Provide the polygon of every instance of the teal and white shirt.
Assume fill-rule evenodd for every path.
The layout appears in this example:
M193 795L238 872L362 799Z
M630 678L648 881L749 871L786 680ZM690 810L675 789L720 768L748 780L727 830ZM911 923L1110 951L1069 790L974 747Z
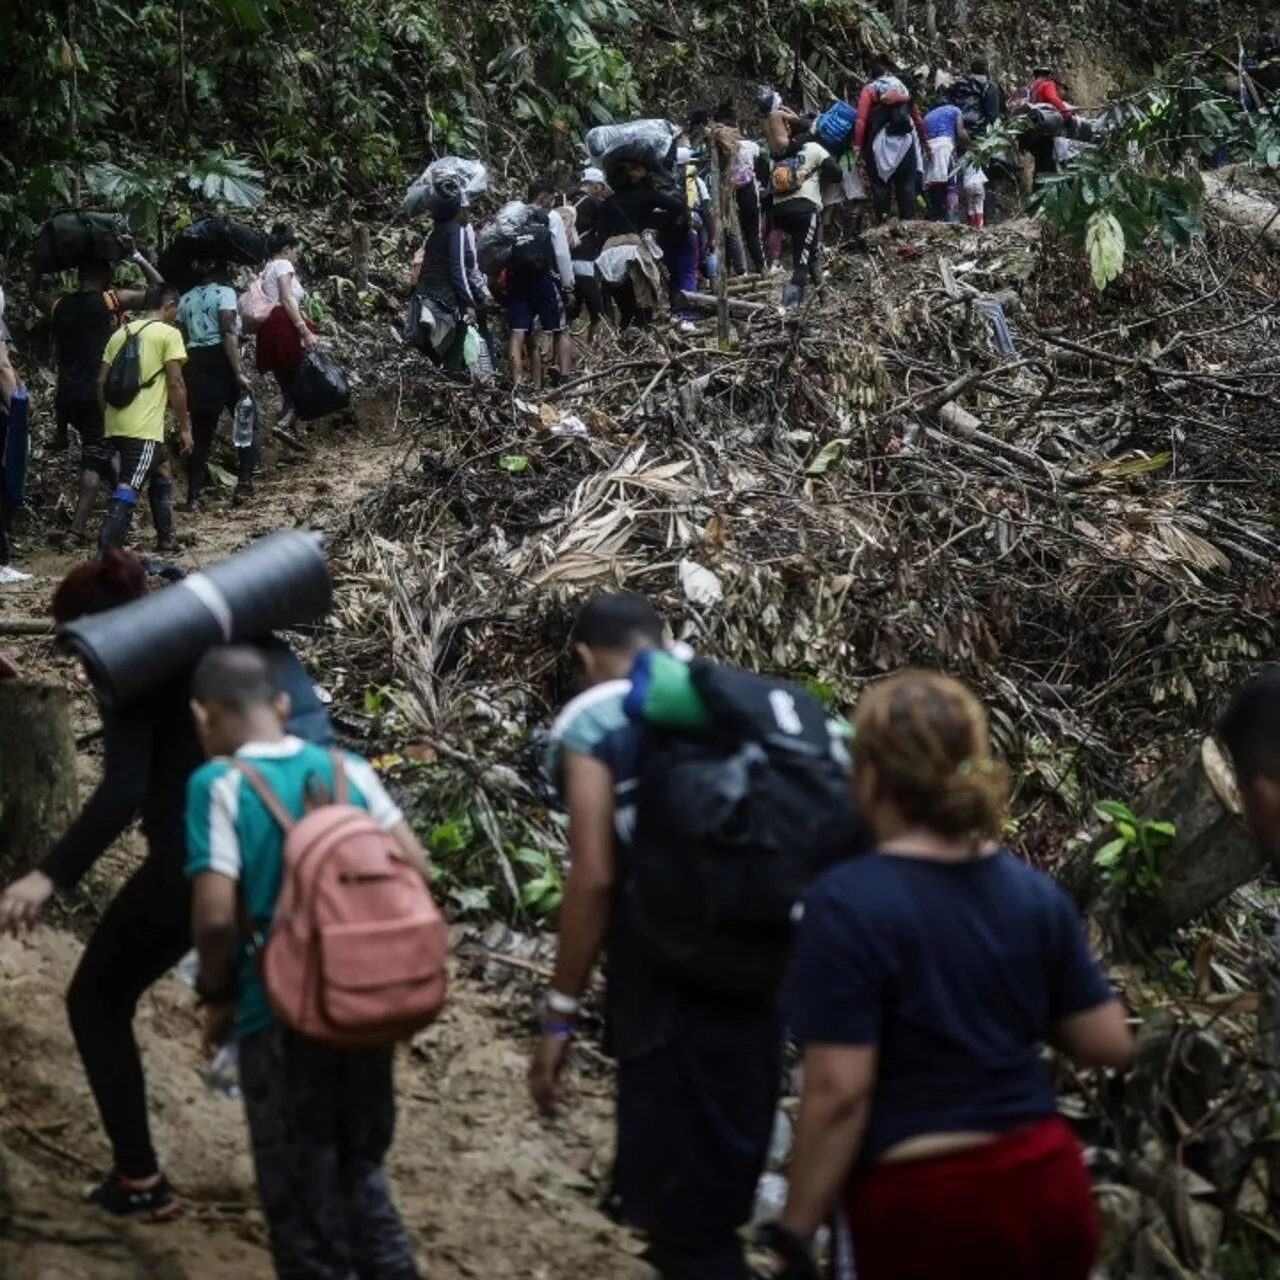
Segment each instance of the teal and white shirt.
M187 789L187 876L213 870L236 882L254 927L265 934L270 926L282 885L284 833L254 791L225 757L208 761L190 777ZM308 785L314 778L332 795L334 778L331 754L325 749L290 735L276 742L246 744L235 755L253 764L290 813L299 818L305 815ZM379 780L370 764L356 755L343 754L350 804L369 812L382 829L392 830L404 817ZM236 1037L244 1038L270 1026L274 1018L258 970L245 945L240 944L237 959L240 995L236 1021Z
M219 346L222 340L221 312L229 311L236 315L236 332L240 325L235 291L229 287L211 283L197 286L183 295L179 303L178 321L186 331L188 349Z

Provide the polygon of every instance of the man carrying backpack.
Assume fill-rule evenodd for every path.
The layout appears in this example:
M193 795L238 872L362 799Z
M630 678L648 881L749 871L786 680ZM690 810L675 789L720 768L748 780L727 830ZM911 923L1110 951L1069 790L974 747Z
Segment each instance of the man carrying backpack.
M552 336L552 353L558 380L568 379L572 368L572 347L566 309L572 306L575 282L573 263L564 222L551 212L556 202L556 188L550 182L538 181L531 184L528 195L529 213L518 235L507 266L505 307L510 331L509 351L513 382L518 386L523 378L525 347L529 345L534 384L540 383L541 358L536 346L536 328Z
M617 1061L616 1163L606 1211L649 1237L648 1259L665 1280L748 1280L738 1229L748 1220L771 1134L779 1078L781 1038L774 994L789 946L790 891L733 934L720 933L684 877L700 878L709 857L723 860L705 879L739 903L738 867L756 868L769 849L706 849L701 833L716 828L717 802L727 793L735 818L751 807L733 781L751 775L759 801L788 825L788 844L799 854L815 852L805 822L840 828L824 800L848 807L845 769L826 769L827 792L814 784L803 820L786 803L794 795L766 765L770 747L754 737L755 712L778 724L777 735L803 732L805 751L790 763L810 785L823 769L809 733L826 743L825 715L802 692L709 663L687 666L661 650L661 619L644 596L622 593L599 596L583 607L572 640L591 687L567 706L553 728L550 768L568 808L570 855L555 972L530 1073L531 1092L543 1113L551 1114L559 1101L559 1081L583 993L600 951L607 952L607 1044ZM703 732L650 730L645 695L661 685L669 707L719 709ZM756 702L734 696L743 682L760 695Z
M85 545L87 527L100 484L111 480L111 455L104 445L104 420L97 387L105 345L123 322L125 313L145 306L146 290L113 288L111 265L88 262L80 267L77 290L59 295L46 291L43 275L32 276L32 298L37 308L49 318L57 355L58 375L55 397L55 432L50 446L55 452L68 449L70 430L75 429L80 445L80 477L74 515L67 539L74 546ZM161 276L140 252L134 251L131 259L145 275L148 289L163 282Z
M210 760L190 777L187 796L188 866L194 889L193 929L200 960L197 992L207 1008L206 1041L212 1048L234 1034L257 1179L277 1275L283 1280L350 1280L354 1275L402 1280L419 1276L407 1235L392 1201L383 1163L393 1138L396 1108L392 1066L397 1023L380 1038L365 1024L366 1048L299 1031L306 1012L291 1004L287 1022L274 1011L285 998L278 951L292 934L320 919L320 902L351 901L346 921L311 934L318 967L292 973L298 991L320 993L336 1027L354 1015L362 992L384 999L402 989L420 1008L438 1007L443 994L444 926L425 889L426 863L422 845L365 760L327 751L284 733L289 700L279 692L263 656L246 646L210 650L195 670L191 690L196 729ZM287 828L303 831L308 866L293 856ZM393 985L407 975L427 978L418 993ZM287 897L287 927L272 918ZM376 921L376 946L369 948L370 921ZM334 986L343 973L360 981Z
M1050 108L1061 116L1065 128L1074 118L1074 111L1061 96L1053 69L1047 65L1037 65L1033 71L1033 78L1026 93L1029 106ZM1024 144L1034 159L1036 180L1059 172L1061 167L1058 158L1057 141L1058 131L1046 128L1036 128Z
M896 197L898 216L904 222L915 218L918 176L929 145L922 117L904 82L892 73L885 58L875 58L871 65L871 79L860 94L854 134L854 149L869 180L876 216L882 221L890 215L891 196Z
M187 355L180 331L175 326L180 295L174 287L156 283L145 293L143 316L115 332L106 345L99 372L98 395L104 416L104 451L119 458L119 481L111 497L99 538L99 555L127 541L139 495L147 490L160 553L176 554L181 550L175 539L169 462L164 453L167 408L174 412L182 455L192 452L193 440L183 373Z

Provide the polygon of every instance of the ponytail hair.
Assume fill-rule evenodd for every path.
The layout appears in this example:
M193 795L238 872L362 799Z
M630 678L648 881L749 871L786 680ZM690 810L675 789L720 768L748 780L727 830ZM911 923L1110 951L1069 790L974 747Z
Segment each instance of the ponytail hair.
M854 767L873 766L878 790L896 805L905 819L945 838L990 840L1000 835L1009 797L1007 771L990 753L987 715L978 700L963 684L935 672L908 671L876 683L862 696L857 709L853 747Z

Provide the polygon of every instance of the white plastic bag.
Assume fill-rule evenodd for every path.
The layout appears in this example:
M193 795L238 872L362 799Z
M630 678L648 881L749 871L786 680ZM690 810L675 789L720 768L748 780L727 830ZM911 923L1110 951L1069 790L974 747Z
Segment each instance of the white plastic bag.
M651 169L668 169L674 160L674 141L681 131L679 126L665 119L646 119L622 124L599 126L589 131L586 141L593 165L606 171L620 163L630 162L642 164Z
M489 177L487 166L481 160L451 156L445 156L431 162L410 187L405 200L405 212L410 217L418 217L425 213L438 198L437 182L446 175L452 176L469 201L488 189Z

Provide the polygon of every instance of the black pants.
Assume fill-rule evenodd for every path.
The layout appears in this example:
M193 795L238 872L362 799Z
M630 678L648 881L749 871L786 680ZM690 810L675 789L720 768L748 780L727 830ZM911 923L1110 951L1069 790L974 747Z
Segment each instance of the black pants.
M1033 157L1035 168L1035 180L1058 173L1062 169L1057 158L1056 141L1052 136L1035 139L1025 145Z
M395 1114L392 1049L340 1050L316 1043L278 1025L239 1042L240 1079L253 1149L255 1169L278 1280L414 1280L419 1276L405 1230L392 1202L383 1163L393 1137Z
M200 496L206 486L209 460L222 411L221 407L214 409L190 409L193 443L189 472L188 499L193 500ZM255 428L252 445L237 449L237 485L241 488L251 488L261 452L262 435L260 426ZM234 405L229 409L234 415Z
M60 435L66 435L69 429L74 429L79 437L81 452L81 470L93 472L108 480L111 476L111 453L104 445L104 413L96 401L76 401L72 402L59 402L55 407L57 429Z
M928 203L928 220L935 222L944 222L949 219L948 202L949 184L945 183L931 183L926 185L926 192Z
M741 261L744 249L756 274L763 274L765 266L765 254L762 233L762 218L759 191L754 181L735 189L741 240L736 249L730 244L730 256L742 262L739 268L745 272L745 261Z
M695 1026L662 1048L618 1065L617 1159L609 1208L619 1219L649 1236L648 1258L665 1280L748 1280L738 1229L750 1219L756 1187L765 1164L777 1100L781 1050L780 1023L774 1010L702 1016Z
M790 240L793 268L791 284L802 293L811 280L815 284L819 282L819 235L821 223L820 211L809 206L796 210L789 210L784 207L774 211L774 226Z
M8 502L5 464L5 455L7 444L8 416L7 410L0 406L0 566L8 565L12 555L10 537L13 513Z
M577 320L585 307L592 327L597 326L603 317L605 308L603 292L599 276L593 272L591 275L575 274L574 281L574 304L568 319L572 322Z
M132 1023L139 998L191 949L191 893L181 870L186 850L179 846L154 850L111 902L87 944L66 996L71 1029L112 1150L116 1172L131 1178L144 1179L159 1172L147 1116L145 1081Z
M628 277L618 283L607 285L607 293L618 309L619 329L647 328L651 325L653 317L653 309L641 307L638 301L634 286Z
M915 220L917 193L917 168L914 147L908 151L897 168L888 180L881 178L874 156L868 147L867 152L867 171L870 176L874 209L878 219L883 220L890 215L891 199L896 198L898 216L903 221Z

